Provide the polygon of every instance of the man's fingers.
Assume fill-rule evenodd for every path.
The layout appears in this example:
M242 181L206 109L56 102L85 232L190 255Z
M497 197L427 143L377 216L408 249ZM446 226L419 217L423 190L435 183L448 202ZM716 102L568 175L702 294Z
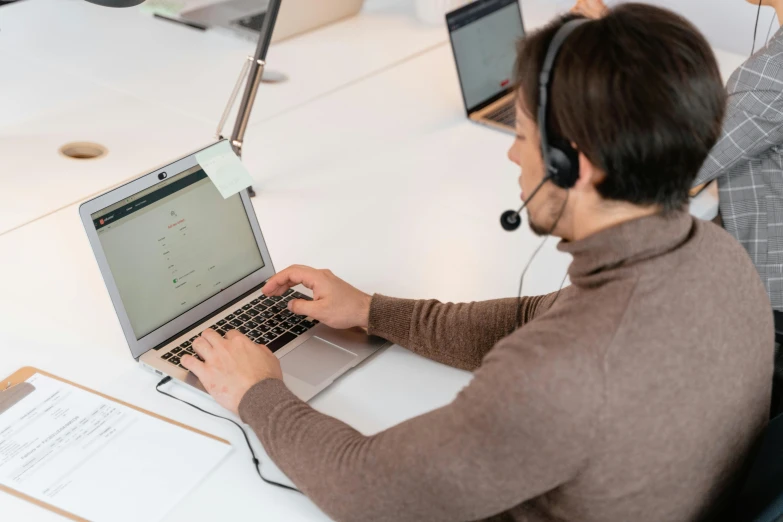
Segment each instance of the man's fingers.
M243 334L236 330L231 330L226 333L225 338L230 341L233 340L238 337L243 337Z
M206 338L199 337L193 341L192 345L195 351L202 359L207 360L211 359L212 355L213 347L210 343Z
M311 289L315 286L319 272L315 269L309 267L298 265L294 265L278 273L268 280L262 290L265 295L270 296L281 295L290 288L298 284L302 284L306 287Z
M182 356L180 361L183 366L190 371L197 377L201 380L203 374L205 369L205 364L197 359L197 358L189 354Z
M220 346L224 341L223 337L218 334L218 333L211 329L208 329L203 332L201 337L207 340L211 346L211 347L216 348Z
M310 301L302 299L293 299L288 304L288 309L296 315L313 317L320 320L318 316L319 311L322 310L322 305L320 301Z

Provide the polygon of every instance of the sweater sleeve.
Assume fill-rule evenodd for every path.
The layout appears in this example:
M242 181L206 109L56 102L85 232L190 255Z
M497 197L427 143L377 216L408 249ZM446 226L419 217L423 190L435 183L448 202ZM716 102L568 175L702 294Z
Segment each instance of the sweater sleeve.
M269 455L286 475L329 516L338 521L384 522L476 520L498 514L564 484L575 477L588 459L596 414L594 373L585 370L586 365L565 361L566 357L581 357L579 350L562 350L563 357L534 339L523 344L504 341L494 349L468 386L449 405L404 422L375 435L367 437L342 422L314 410L291 393L280 380L268 379L258 383L244 396L239 407L240 417L254 429Z
M512 298L463 304L443 303L433 300L412 300L392 298L376 294L372 299L369 321L369 333L386 339L432 360L471 372L479 367L485 355L499 341L513 332L517 327L518 299ZM548 309L555 300L556 293L546 295L522 298L518 316L524 325Z

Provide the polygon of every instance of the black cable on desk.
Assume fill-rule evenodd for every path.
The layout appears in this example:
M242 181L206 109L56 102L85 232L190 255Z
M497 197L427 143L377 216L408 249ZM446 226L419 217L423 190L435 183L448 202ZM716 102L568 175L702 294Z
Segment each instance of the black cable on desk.
M252 457L255 468L261 480L270 485L299 493L303 492L293 487L266 479L261 472L261 463L257 458L244 428L232 419L212 413L186 401L170 394L159 388L173 379L169 376L160 381L156 386L156 391L168 397L176 400L211 416L228 421L235 425L242 433Z

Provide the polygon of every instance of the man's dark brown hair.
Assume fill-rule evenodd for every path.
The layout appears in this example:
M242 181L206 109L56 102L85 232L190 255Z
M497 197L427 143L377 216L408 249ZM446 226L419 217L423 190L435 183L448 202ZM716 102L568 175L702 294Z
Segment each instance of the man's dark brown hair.
M579 26L565 43L556 61L550 86L549 132L574 143L590 162L607 174L597 187L602 198L644 205L660 205L667 212L686 206L692 182L719 137L726 104L726 95L717 63L709 43L690 22L668 10L641 4L624 4L610 10L604 17ZM559 19L520 42L515 69L519 104L525 113L537 122L539 74L549 45L559 27L576 16L570 15Z

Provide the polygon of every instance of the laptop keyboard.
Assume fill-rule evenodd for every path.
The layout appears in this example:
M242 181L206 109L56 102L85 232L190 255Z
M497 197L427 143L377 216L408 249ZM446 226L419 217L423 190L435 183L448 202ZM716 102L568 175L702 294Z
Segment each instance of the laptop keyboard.
M255 15L247 16L234 21L233 23L241 27L247 28L257 32L260 32L262 26L266 15L265 11Z
M515 107L514 103L510 103L505 105L486 115L486 118L490 120L514 128L516 121Z
M245 335L257 344L264 344L274 353L318 324L317 320L308 321L305 317L296 315L287 309L287 303L293 299L313 300L309 297L289 289L283 296L261 297L237 309L233 313L209 326L222 336L232 330L236 330ZM172 364L184 368L180 358L187 354L192 355L203 361L194 351L192 344L198 335L164 353L161 358Z

